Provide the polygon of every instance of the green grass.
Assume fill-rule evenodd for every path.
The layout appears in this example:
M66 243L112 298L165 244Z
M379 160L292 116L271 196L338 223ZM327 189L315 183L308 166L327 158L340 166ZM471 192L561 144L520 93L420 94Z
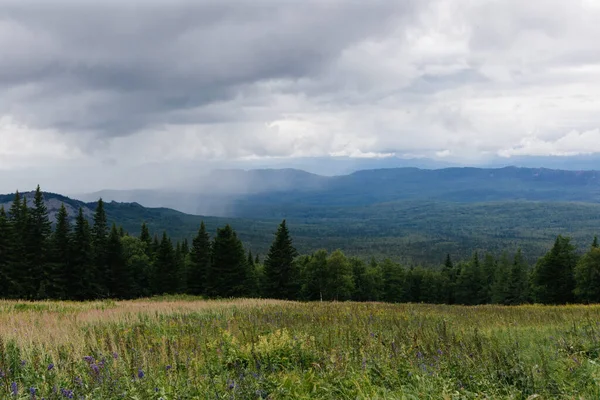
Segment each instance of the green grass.
M262 300L204 301L191 298L168 298L120 302L0 302L0 399L65 399L72 390L74 399L377 399L598 399L600 394L600 306L543 307L539 306L504 307L494 306L471 307L366 303L303 303ZM18 390L17 396L10 395L14 382Z

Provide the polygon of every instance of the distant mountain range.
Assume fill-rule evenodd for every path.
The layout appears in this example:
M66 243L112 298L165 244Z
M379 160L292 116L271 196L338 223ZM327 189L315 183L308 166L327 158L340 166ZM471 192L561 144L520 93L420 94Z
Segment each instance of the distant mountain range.
M349 254L365 257L390 257L412 264L420 263L433 264L443 261L446 252L458 257L467 257L473 250L514 251L520 245L530 260L543 254L558 234L572 235L580 246L588 246L593 236L600 233L600 171L573 171L508 167L498 169L464 168L450 168L435 170L404 168L359 171L346 175L327 177L293 169L277 170L217 170L205 179L190 184L185 190L105 191L88 195L80 201L56 194L46 193L45 198L51 214L55 215L62 202L66 204L70 215L74 217L79 207L83 208L86 216L91 217L98 198L104 198L109 220L123 226L127 231L137 235L142 222L146 222L156 235L166 231L176 240L193 237L201 221L205 221L209 232L214 233L218 227L230 223L238 232L240 237L253 252L265 255L280 219L287 218L296 245L302 253L322 248L333 250L339 247ZM7 209L14 195L2 195L0 201Z
M516 200L537 201L572 201L596 203L600 202L600 171L573 171L538 168L462 168L430 169L404 168L365 170L339 176L322 176L295 169L269 170L218 170L180 190L104 191L81 196L84 200L91 201L100 198L124 202L136 202L149 207L168 207L187 213L234 217L282 217L295 215L295 211L308 207L343 206L363 206L401 200L426 200L474 203L480 202Z

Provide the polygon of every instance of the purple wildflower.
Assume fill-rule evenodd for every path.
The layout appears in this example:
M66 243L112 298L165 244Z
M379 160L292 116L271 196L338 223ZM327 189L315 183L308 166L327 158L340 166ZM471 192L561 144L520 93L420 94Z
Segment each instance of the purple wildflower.
M118 359L119 355L118 357L118 353L114 352L113 351L113 355L112 353L114 359L116 359L114 360Z
M50 371L54 369L54 364L52 363L51 362L48 366L47 370Z
M94 358L91 356L87 356L83 357L84 360L90 364L92 364L94 362Z
M228 389L231 390L233 390L234 389L236 385L235 386L235 381L230 381L228 385Z
M167 372L171 370L172 368L172 366L171 365L167 365L165 368Z
M5 377L5 375L3 371L1 369L0 371L0 379Z
M25 360L21 360L20 364L22 365L20 366L25 366L26 365L26 361Z
M139 379L143 379L145 376L145 375L142 369L139 369L138 371L138 375L137 375Z
M18 392L18 387L16 382L12 382L11 385L11 392L13 396L17 396Z
M100 374L100 367L96 364L92 364L91 367L92 371L96 374Z
M31 395L33 396L31 397L35 397L36 391L37 390L33 387L32 386L29 390Z
M66 398L71 399L73 399L74 395L73 391L72 390L68 390L63 388L61 388L61 395Z

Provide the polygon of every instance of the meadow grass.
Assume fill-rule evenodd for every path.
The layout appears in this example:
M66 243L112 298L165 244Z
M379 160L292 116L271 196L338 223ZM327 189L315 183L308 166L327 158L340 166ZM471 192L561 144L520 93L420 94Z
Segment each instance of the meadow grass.
M0 399L248 399L600 399L600 306L481 306L473 307L409 304L355 303L306 303L251 299L208 301L191 298L164 298L131 301L61 302L28 302L0 301Z

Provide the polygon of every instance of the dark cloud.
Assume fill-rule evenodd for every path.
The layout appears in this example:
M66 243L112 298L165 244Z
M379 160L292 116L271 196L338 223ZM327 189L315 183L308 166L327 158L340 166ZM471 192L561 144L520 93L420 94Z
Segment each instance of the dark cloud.
M186 122L204 123L205 113L187 114L183 121L176 120L186 110L233 99L250 86L263 81L282 79L296 79L317 75L354 42L383 35L412 11L413 2L304 1L212 2L179 1L169 2L49 2L8 2L0 12L1 42L12 47L0 63L0 83L5 89L35 86L31 97L20 95L21 104L14 105L11 111L16 118L33 127L54 128L63 131L92 131L100 135L125 135L155 124Z

